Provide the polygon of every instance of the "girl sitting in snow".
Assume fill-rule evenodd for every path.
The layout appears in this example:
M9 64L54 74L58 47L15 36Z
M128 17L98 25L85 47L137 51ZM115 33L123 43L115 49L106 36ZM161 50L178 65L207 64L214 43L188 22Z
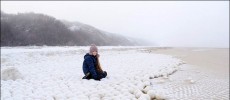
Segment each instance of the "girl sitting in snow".
M96 45L92 44L90 48L90 52L88 53L84 56L83 67L83 71L85 75L82 79L92 79L99 80L106 77L107 76L107 72L102 70L102 69L100 65L99 59L98 48L97 49Z

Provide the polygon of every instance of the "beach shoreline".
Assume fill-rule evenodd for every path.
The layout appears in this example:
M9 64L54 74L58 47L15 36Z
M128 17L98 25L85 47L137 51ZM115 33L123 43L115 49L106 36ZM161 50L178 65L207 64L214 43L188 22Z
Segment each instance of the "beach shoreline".
M163 89L163 91L169 91L162 93L166 95L168 99L187 99L192 100L190 99L209 100L228 100L229 98L229 48L146 48L145 52L160 54L170 55L174 57L178 58L184 61L185 63L186 64L182 65L178 71L172 75L170 75L170 80L172 81L167 81L168 79L162 84L157 84L158 79L152 80L152 83L156 83L152 86L157 88L158 89ZM191 84L187 84L185 81L189 79L193 81L195 81ZM189 93L183 93L187 91Z

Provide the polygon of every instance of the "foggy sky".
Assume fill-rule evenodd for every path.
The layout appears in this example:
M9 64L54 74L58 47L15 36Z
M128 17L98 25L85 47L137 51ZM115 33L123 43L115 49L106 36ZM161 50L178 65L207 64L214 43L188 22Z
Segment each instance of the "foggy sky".
M108 32L122 34L122 35L132 37L144 39L157 43L160 46L167 46L200 47L225 47L229 48L229 1L1 1L1 10L6 13L30 12L41 13L49 15L54 17L58 19L64 19L70 21L78 21L87 24L91 25L97 28Z

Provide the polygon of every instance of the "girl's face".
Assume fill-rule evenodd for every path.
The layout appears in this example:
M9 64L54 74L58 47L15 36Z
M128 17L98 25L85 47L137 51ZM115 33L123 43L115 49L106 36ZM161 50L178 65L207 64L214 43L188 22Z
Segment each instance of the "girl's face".
M95 51L92 53L95 57L97 54L97 52Z

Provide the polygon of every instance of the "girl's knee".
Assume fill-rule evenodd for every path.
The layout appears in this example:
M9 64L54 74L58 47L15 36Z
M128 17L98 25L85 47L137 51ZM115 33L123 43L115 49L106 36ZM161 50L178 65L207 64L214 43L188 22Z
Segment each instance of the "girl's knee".
M105 78L107 76L107 72L105 71L103 73Z

